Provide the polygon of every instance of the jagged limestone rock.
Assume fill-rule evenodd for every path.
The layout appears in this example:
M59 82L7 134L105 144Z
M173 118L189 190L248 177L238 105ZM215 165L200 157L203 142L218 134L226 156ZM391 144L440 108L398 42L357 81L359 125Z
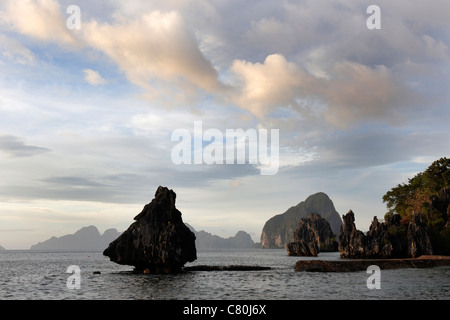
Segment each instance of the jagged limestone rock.
M108 248L104 250L103 254L110 257L110 260L120 264L131 265L135 267L135 271L150 273L176 273L181 271L185 263L194 261L197 257L195 243L195 234L182 222L181 213L175 206L176 194L171 190L165 187L159 186L155 194L155 198L134 218L135 222L120 236L110 244Z
M341 258L367 258L374 259L397 258L414 258L423 255L432 255L432 248L428 229L426 224L422 222L420 214L414 215L412 220L407 227L407 234L405 227L401 225L397 216L391 217L388 221L380 223L375 216L369 230L366 235L360 231L356 229L354 214L351 210L343 217L344 225L340 232L339 239L339 250Z
M336 242L335 237L328 222L318 214L312 213L307 218L303 218L298 225L298 226L294 233L294 242L287 244L286 248L289 256L317 256L320 251L337 251L338 247L338 243Z
M433 253L429 232L427 225L423 222L420 214L414 214L412 220L408 226L407 238L408 246L408 256L414 258L418 257L422 255L432 255Z

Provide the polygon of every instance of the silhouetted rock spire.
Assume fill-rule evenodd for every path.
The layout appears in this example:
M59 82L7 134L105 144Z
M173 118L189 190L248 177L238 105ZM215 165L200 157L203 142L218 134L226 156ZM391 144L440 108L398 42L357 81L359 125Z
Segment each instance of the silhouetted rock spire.
M175 206L176 195L174 191L160 186L155 193L155 197L149 204L145 205L142 211L133 219L136 220L123 234L110 244L103 254L110 257L111 261L122 264L135 266L135 270L150 273L175 273L180 272L185 263L194 261L197 257L195 243L195 234L182 222L181 213Z

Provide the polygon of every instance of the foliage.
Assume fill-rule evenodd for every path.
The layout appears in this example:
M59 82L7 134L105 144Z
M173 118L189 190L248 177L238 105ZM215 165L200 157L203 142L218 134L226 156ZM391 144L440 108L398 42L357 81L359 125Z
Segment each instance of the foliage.
M398 214L401 218L401 225L406 226L411 220L412 215L416 213L422 213L429 228L431 235L431 239L435 253L439 253L450 254L450 224L449 220L450 204L450 159L444 157L434 162L424 171L409 179L407 183L400 184L388 191L383 197L383 202L387 204L388 211L385 216L386 221ZM389 230L394 233L401 230Z
M400 214L401 217L409 216L420 211L429 204L429 199L432 195L439 196L443 190L448 190L448 184L450 180L450 159L442 158L434 162L423 172L408 180L407 184L400 184L389 191L383 196L383 202L386 203L389 210L387 214Z
M407 232L407 230L406 226L402 225L398 226L392 225L388 225L388 229L387 231L390 236L395 237L402 237L406 236Z

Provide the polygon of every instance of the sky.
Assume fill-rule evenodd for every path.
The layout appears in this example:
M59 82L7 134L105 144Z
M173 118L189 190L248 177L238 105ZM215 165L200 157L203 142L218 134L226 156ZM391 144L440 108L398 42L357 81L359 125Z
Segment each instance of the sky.
M7 249L25 249L48 238L73 233L84 226L95 225L102 232L111 227L123 232L151 199L159 185L174 189L183 220L196 228L229 238L242 229L258 242L265 222L317 192L327 192L341 216L353 209L358 229L367 230L374 215L382 219L387 209L381 198L387 191L424 170L436 159L450 156L449 102L450 56L450 2L446 0L347 1L303 0L294 1L180 0L148 1L0 0L0 244ZM205 132L225 133L235 129L279 131L278 149L269 144L268 151L280 154L276 174L261 175L261 163L191 164L174 162L172 152L181 141L172 138L178 128L192 135L191 145L201 145L200 153L215 144L204 136ZM371 5L379 6L379 16L366 9ZM374 21L379 21L380 29L367 27ZM194 131L194 124L201 122L203 131Z

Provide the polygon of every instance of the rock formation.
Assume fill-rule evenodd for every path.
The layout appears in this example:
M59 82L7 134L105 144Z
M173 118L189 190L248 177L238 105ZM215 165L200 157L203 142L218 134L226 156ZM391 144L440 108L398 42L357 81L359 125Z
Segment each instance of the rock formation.
M134 218L135 222L120 236L110 244L108 248L104 250L103 254L110 257L110 260L120 264L131 265L135 267L135 271L150 273L176 273L181 271L185 263L194 261L197 257L195 243L195 235L182 221L181 213L175 206L175 202L176 196L175 192L165 187L159 186L155 194L155 197L149 204L145 205L142 211Z
M290 208L282 214L277 215L268 220L264 225L261 236L261 248L285 248L286 244L294 241L294 233L301 219L306 217L311 213L316 213L328 221L334 234L338 234L342 223L341 217L336 211L333 203L325 193L319 192L308 197L305 201L301 202L297 205Z
M368 267L374 265L378 266L383 270L405 268L428 268L446 266L450 266L450 258L447 256L431 256L425 255L417 258L391 259L368 259L346 260L299 260L294 267L294 271L318 272L344 272L363 271L367 271Z
M298 239L293 242L287 244L286 247L289 256L317 256L319 252L319 246L314 234L311 230L306 231L307 235L307 240Z
M390 240L390 236L388 232L388 228L387 224L379 222L375 215L366 236L365 246L364 250L367 257L376 258L387 258L392 256L393 250L393 246Z
M343 217L344 224L340 231L339 240L339 250L341 258L369 258L373 259L394 258L417 257L421 255L432 255L432 249L428 229L425 223L421 221L420 214L414 216L413 221L408 225L407 232L401 224L398 216L392 216L388 221L380 223L375 216L369 230L365 236L363 232L356 230L354 214L351 210Z
M317 256L320 251L337 251L338 247L338 243L336 242L335 237L327 220L326 220L319 215L312 213L307 218L303 218L299 223L297 228L294 233L294 242L288 243L286 247L289 256Z
M341 258L360 258L364 257L365 253L365 237L363 232L357 230L355 223L354 213L350 210L347 214L342 216L343 222L343 226L341 226L339 238L339 250Z
M422 255L432 255L432 247L428 228L426 224L422 220L420 214L414 214L412 220L408 226L407 236L408 250L408 256L413 258L418 257Z

